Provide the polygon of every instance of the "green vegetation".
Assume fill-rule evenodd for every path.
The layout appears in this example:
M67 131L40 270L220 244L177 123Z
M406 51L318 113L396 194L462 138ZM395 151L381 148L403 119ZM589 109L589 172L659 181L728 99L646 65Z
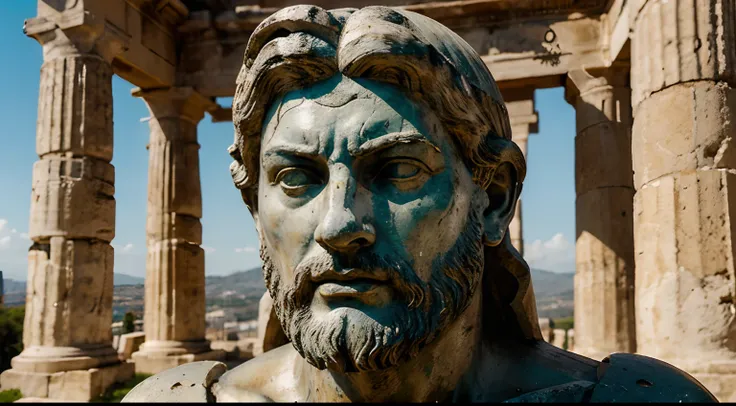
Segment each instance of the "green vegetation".
M93 402L108 403L120 403L122 399L126 396L128 392L145 379L152 375L146 374L135 374L135 376L129 381L122 383L117 383L108 388L106 392L99 397L93 400Z
M0 403L11 403L16 401L22 398L22 395L19 389L10 389L8 390L0 391Z
M134 313L132 312L126 312L123 319L123 332L124 334L131 333L135 331L135 321L136 317Z
M566 330L573 328L574 328L574 318L575 317L571 316L569 317L554 319L553 318L554 328Z
M0 344L0 372L1 372L11 367L10 360L21 352L23 349L22 335L23 337L24 307L3 308L0 308Z

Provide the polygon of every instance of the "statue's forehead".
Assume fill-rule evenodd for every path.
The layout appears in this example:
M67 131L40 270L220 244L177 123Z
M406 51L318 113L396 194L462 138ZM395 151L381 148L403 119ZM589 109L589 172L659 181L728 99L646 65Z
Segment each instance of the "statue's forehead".
M327 146L335 142L345 142L347 147L352 150L368 140L390 133L413 131L428 135L421 117L423 113L420 107L408 101L404 95L398 90L379 83L372 83L369 89L349 79L345 79L336 86L329 88L322 84L309 88L296 90L286 94L270 111L263 132L263 144L265 148L286 144L310 146L322 154Z

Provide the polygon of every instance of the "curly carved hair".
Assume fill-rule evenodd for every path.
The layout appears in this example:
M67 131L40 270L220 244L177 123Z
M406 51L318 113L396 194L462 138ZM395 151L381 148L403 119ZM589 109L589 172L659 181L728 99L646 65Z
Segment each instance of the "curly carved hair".
M316 6L299 5L282 9L266 19L256 28L247 45L237 84L233 105L235 141L228 151L235 161L229 166L232 177L250 210L257 210L257 188L262 124L268 109L277 98L292 90L303 88L340 74L353 78L366 78L396 86L412 99L432 109L443 123L463 158L477 185L487 191L499 163L508 162L515 167L520 191L527 167L522 153L512 141L508 114L500 92L488 68L471 46L456 34L436 21L414 12L380 6L352 9L325 10ZM484 325L493 329L487 334L541 339L529 268L513 247L507 234L499 246L485 248L484 293Z

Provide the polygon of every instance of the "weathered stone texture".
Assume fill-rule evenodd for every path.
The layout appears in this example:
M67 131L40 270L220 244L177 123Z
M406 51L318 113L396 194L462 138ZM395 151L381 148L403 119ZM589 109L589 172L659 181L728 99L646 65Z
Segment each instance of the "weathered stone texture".
M696 80L709 79L727 81L733 84L736 78L736 7L732 0L636 0L629 6L635 11L631 13L633 34L631 59L632 63L632 104L634 108L652 93L674 84Z
M635 209L637 268L645 271L637 272L636 282L638 348L641 353L664 359L690 372L702 372L713 361L736 361L736 337L733 332L734 304L734 255L732 243L734 232L733 209L736 196L736 175L723 170L705 170L664 176L642 187L635 197Z
M253 348L253 356L257 356L263 353L288 343L289 341L282 328L273 305L273 300L268 291L263 294L259 302L257 339Z
M204 252L198 245L174 240L151 242L148 249L144 325L147 341L156 340L190 340L203 339L205 332L205 303Z
M225 360L225 351L221 350L209 350L202 352L192 353L188 353L180 355L165 355L148 352L144 349L141 351L137 352L132 355L132 359L134 360L136 373L155 374L185 364L198 361L217 360ZM209 348L209 343L206 347Z
M112 338L110 323L112 317L113 271L114 250L109 244L99 241L71 240L60 237L52 237L47 244L34 244L28 252L29 273L24 332L24 343L26 347L35 346L79 346L111 342Z
M122 357L124 359L129 359L134 352L138 351L140 347L145 340L145 333L141 332L134 332L132 333L122 334L119 339L119 344L117 348L118 352Z
M101 395L108 387L117 382L124 382L133 378L134 370L133 364L125 363L121 363L105 367L52 373L39 373L20 371L13 369L2 372L2 388L19 388L24 397L50 398L54 400L88 402Z
M39 157L52 153L75 157L84 156L97 158L108 162L112 160L113 150L112 91L111 87L112 69L106 62L95 56L70 57L54 59L44 63L41 70L36 150Z
M34 164L29 235L34 241L42 242L54 237L97 239L109 242L114 238L115 223L114 168L110 163L90 158L66 158L46 156Z
M630 90L627 86L625 69L614 68L594 74L581 70L570 72L565 97L576 109L576 239L576 273L574 281L575 297L575 326L578 335L576 352L599 360L613 352L632 352L636 350L636 337L634 315L634 286L633 195L631 163L631 125Z
M202 202L199 172L199 147L196 130L197 122L203 118L208 102L189 89L171 89L135 92L146 100L153 117L150 123L148 203L147 232L148 245L145 325L147 340L203 340L205 327L204 274L204 251L200 248L202 231L200 220L202 213Z
M732 400L736 383L736 336L732 327L734 318L734 266L732 209L736 203L733 187L736 164L733 141L736 131L733 124L736 98L733 88L736 57L736 6L728 0L686 2L681 0L660 1L639 0L632 4L632 89L635 109L632 142L635 194L636 301L638 352L663 359L695 375L722 401Z
M150 124L147 236L147 249L144 326L146 341L133 356L138 372L153 373L194 360L219 359L224 355L222 351L210 351L209 342L205 340L205 299L204 252L200 246L202 239L202 201L199 168L199 145L197 141L197 124L204 116L205 111L214 104L189 88L150 90L135 90L134 95L144 98L152 115Z
M634 191L628 188L599 188L578 197L576 203L577 240L576 245L576 272L574 280L575 298L575 327L578 332L578 352L600 358L617 351L634 351L636 347L634 312L634 276L632 203Z
M671 87L663 90L640 104L635 113L637 118L634 123L633 131L637 136L632 139L633 160L635 171L634 180L637 190L657 178L679 172L713 168L736 169L736 96L736 91L723 82L699 81Z

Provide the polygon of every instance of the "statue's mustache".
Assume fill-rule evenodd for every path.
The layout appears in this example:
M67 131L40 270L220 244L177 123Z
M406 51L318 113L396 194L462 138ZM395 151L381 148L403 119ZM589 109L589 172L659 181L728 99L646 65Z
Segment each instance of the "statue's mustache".
M318 285L325 281L341 281L357 279L372 279L379 283L384 283L391 286L408 304L412 308L419 307L426 303L429 295L428 285L417 276L413 269L406 261L394 258L387 258L368 251L358 253L349 257L339 256L323 251L318 254L305 259L294 269L294 284L288 295L292 296L294 303L299 306L309 305Z

